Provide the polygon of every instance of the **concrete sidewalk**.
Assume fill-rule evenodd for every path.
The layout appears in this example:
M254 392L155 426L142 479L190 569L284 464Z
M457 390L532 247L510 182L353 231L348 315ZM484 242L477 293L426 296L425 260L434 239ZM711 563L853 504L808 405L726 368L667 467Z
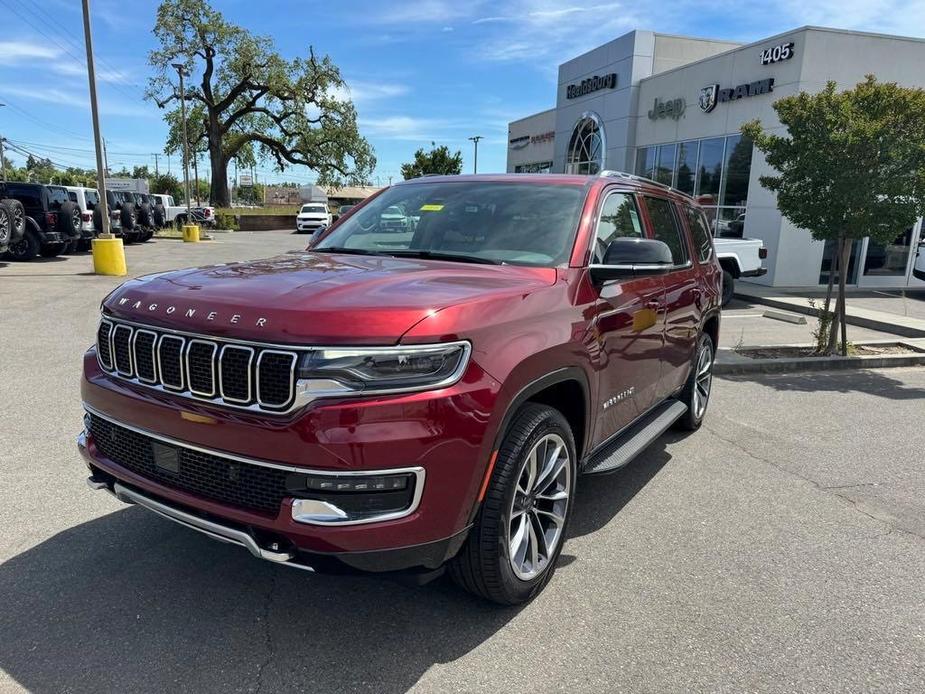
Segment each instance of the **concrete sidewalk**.
M849 289L847 297L847 324L907 337L925 337L925 289L889 290ZM747 303L763 305L813 316L817 313L808 303L811 298L820 304L824 301L825 290L818 287L800 288L775 288L739 281L736 285L735 297Z

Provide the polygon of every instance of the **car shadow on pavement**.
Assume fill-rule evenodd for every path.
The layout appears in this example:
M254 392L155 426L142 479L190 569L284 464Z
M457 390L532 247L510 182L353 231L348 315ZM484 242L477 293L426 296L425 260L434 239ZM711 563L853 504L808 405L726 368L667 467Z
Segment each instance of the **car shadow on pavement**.
M690 434L670 429L635 459L625 466L611 473L579 477L574 511L569 526L568 537L579 537L599 530L608 524L651 480L673 457L666 450L667 445L681 440ZM564 551L569 550L566 544Z
M783 374L762 374L758 373L716 376L720 379L736 382L755 382L781 391L800 392L832 392L843 393L856 392L896 400L925 399L925 389L918 387L910 387L900 380L890 377L888 369L870 369L868 370L847 370Z
M432 665L454 661L480 645L517 614L519 609L492 606L454 588L445 578L423 587L410 587L376 577L319 576L259 561L237 547L221 544L136 508L126 508L61 532L0 565L0 667L28 691L230 691L281 690L406 692Z

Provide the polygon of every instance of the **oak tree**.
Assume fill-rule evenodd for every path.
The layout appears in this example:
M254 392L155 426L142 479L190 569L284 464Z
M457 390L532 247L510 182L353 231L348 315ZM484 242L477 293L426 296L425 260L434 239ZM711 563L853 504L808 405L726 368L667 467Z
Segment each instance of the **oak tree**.
M228 21L204 0L164 0L158 8L154 30L159 47L149 53L149 63L155 69L145 94L162 108L170 109L165 118L169 126L168 151L182 151L182 143L178 79L173 64L182 64L189 77L185 79L188 137L193 151L208 151L211 168L211 202L221 207L229 204L228 166L231 161L247 162L248 156L272 160L280 172L290 165L305 165L315 172L320 185L364 184L376 164L371 146L358 132L356 113L339 70L328 56L318 57L310 46L307 56L287 60L276 51L270 37L256 36Z

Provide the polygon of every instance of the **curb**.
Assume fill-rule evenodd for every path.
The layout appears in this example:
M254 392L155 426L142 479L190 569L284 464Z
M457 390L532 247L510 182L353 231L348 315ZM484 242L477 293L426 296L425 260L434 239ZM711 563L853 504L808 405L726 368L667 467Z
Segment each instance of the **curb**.
M925 337L925 330L902 324L902 316L895 316L892 321L881 320L852 314L850 306L846 318L847 324L853 325L905 337ZM818 311L803 303L752 294L737 291L733 293L735 298L755 304L762 305L795 313L799 313L814 317L818 316ZM847 299L850 301L850 294Z
M741 356L730 348L719 348L713 371L714 375L734 375L756 373L790 373L812 371L827 371L860 369L904 367L925 365L925 353L897 355L884 355L816 357L773 358L755 359Z

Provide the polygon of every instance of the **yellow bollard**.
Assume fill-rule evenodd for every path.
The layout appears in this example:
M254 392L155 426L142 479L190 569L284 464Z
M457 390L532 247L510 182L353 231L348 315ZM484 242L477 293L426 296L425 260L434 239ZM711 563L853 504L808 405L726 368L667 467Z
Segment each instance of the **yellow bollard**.
M183 242L200 242L200 229L198 225L188 224L182 226L183 236Z
M101 275L122 276L127 275L127 269L122 239L114 237L110 238L93 238L92 243L92 251L94 272Z

